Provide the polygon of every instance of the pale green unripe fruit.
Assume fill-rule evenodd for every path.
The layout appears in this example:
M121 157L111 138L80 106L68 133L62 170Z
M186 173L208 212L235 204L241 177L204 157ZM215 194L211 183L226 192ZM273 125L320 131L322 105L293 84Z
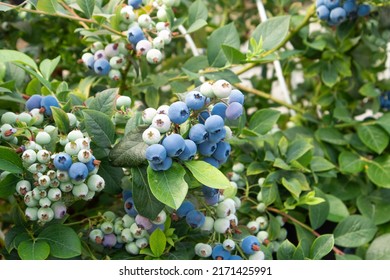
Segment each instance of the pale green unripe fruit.
M38 211L38 219L43 222L50 222L54 217L54 211L49 207L45 208L40 208Z
M73 186L72 193L75 197L82 198L86 197L89 191L89 189L87 185L83 183L76 185Z
M197 243L195 246L195 252L199 257L206 258L210 257L212 253L212 247L208 244L201 243Z
M269 236L268 232L264 230L260 231L259 231L256 236L260 243L264 243L268 238Z
M51 137L48 133L44 131L40 131L36 136L35 140L37 144L42 145L46 145L50 143L51 141Z
M234 241L231 239L225 239L222 245L223 245L224 249L228 251L231 251L235 249L235 245L236 245Z
M39 204L42 208L46 208L51 206L52 202L48 197L44 197L46 198L42 198L39 200Z
M117 109L121 109L122 107L126 108L130 108L131 104L131 98L127 96L119 96L116 101L116 105Z
M123 243L128 243L133 241L134 239L130 230L130 228L124 228L121 233L121 239Z
M224 234L230 229L230 221L228 219L224 218L220 218L216 220L215 220L214 224L214 228L215 232L219 233Z
M212 217L208 216L205 217L205 221L204 223L201 227L200 229L201 231L212 232L214 229L214 219Z
M135 219L127 214L122 217L123 226L126 228L130 228L132 224L136 223L135 222Z
M141 239L137 239L135 242L137 247L141 249L146 248L149 244L147 239L145 238L139 238Z
M79 130L74 130L68 133L68 140L72 142L76 141L77 139L82 138L84 137L82 132Z
M259 227L259 223L258 223L255 221L251 221L249 222L248 222L247 226L252 232L254 234L258 232L260 228Z
M16 123L17 117L17 115L15 113L11 112L7 112L3 114L1 118L1 123L4 124L8 124L12 125Z
M35 163L36 159L37 159L37 155L35 151L30 149L23 151L22 158L23 162L27 164L31 164Z
M26 205L26 206L30 207L34 207L38 205L39 203L39 201L34 198L33 193L34 192L31 191L27 192L24 196L24 202Z
M29 192L31 191L31 183L29 181L25 180L20 180L16 185L16 190L19 195L25 195Z
M222 80L217 80L217 81L213 83L212 88L215 95L216 96L219 98L226 98L230 96L232 89L232 85L228 82L225 80L220 79Z
M101 244L103 240L104 236L103 232L99 229L94 229L90 232L89 237L89 239L93 242L97 244Z
M26 219L30 221L34 221L38 220L38 208L36 207L27 207L25 211L25 215Z
M24 112L20 113L17 117L17 121L23 122L27 124L29 124L31 122L32 118L32 117L29 113Z
M265 260L265 256L264 252L260 251L258 251L253 254L249 256L249 260Z
M206 82L201 85L199 90L202 94L203 95L206 97L212 98L215 97L214 91L213 90L212 83L210 82Z
M127 244L126 243L125 248L126 250L129 254L134 255L138 255L140 250L137 246L135 242L131 242Z

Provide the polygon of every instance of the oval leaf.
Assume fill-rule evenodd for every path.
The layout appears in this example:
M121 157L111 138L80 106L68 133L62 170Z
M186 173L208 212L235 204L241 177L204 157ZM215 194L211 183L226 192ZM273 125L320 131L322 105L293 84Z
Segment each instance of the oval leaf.
M379 154L381 154L388 145L389 143L389 135L383 130L379 127L374 125L370 125L368 126L362 126L358 127L357 132L360 139L366 146L375 152Z
M372 182L378 186L386 188L390 188L390 156L382 156L368 163L368 167L366 170L368 177Z
M21 259L24 260L44 260L49 256L50 252L50 248L49 244L45 241L39 240L34 241L32 240L26 240L22 242L21 242L18 247L18 253Z
M114 141L115 137L115 129L114 125L109 117L105 114L101 112L87 109L83 111L85 127L88 133L97 146L106 148L111 146Z
M262 109L255 113L251 118L249 124L249 129L259 134L263 135L270 131L274 125L275 125L281 114L280 112L272 109Z
M7 62L19 62L29 66L33 68L34 69L38 69L38 67L32 58L31 58L25 54L24 53L13 50L0 50L0 61L4 63Z
M166 237L164 233L162 232L160 228L157 228L151 235L149 239L149 242L151 250L156 257L160 257L163 253L165 249L166 245Z
M368 260L389 260L390 258L390 233L388 233L383 235L376 238L371 244L368 249L366 253L366 257L364 257Z
M224 189L230 187L230 182L222 172L213 166L203 161L188 161L184 163L185 165L199 182L211 188Z
M59 108L52 106L51 107L53 115L53 118L59 131L63 133L63 134L67 134L70 130L70 126L69 119L68 115L60 108Z
M5 171L16 174L19 174L23 172L23 167L21 158L16 153L14 150L1 146L0 147L0 170Z
M310 252L311 259L315 260L319 260L326 256L327 254L331 252L334 245L334 239L333 235L329 234L325 234L316 238L313 243L311 247Z

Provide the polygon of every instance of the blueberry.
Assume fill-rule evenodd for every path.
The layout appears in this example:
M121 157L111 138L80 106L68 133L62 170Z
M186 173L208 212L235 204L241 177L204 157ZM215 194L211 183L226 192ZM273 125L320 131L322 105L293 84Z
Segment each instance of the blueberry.
M231 147L229 143L225 142L219 142L216 149L212 156L213 157L221 163L225 163L228 158L231 152Z
M155 48L153 48L148 51L147 50L146 57L147 61L151 64L157 64L161 62L163 57L162 58L162 54L160 50Z
M128 190L123 190L122 192L122 196L123 200L125 200L126 202L127 199L132 197L133 195L132 196L132 191Z
M210 256L211 256L212 252L212 247L208 244L201 243L197 243L195 246L195 253L200 257L206 258Z
M358 8L357 12L358 16L365 17L363 16L368 16L371 10L371 6L370 5L362 4L358 6Z
M203 160L204 161L217 168L221 167L220 166L220 165L219 161L212 157L207 157L203 158Z
M356 16L358 8L358 7L355 0L348 0L344 2L343 7L346 12L348 16Z
M106 234L104 235L102 245L105 247L111 248L115 246L117 242L117 239L115 234L111 233L110 234Z
M228 251L231 251L235 249L235 242L231 239L225 239L222 245L223 245L224 249Z
M144 32L142 30L138 25L133 25L135 26L130 27L128 31L128 41L135 46L136 46L139 41L144 40L145 40Z
M54 212L54 218L57 219L62 219L65 215L67 210L66 205L62 202L61 201L57 201L51 205L51 207Z
M243 258L238 255L231 255L229 259L227 260L243 260Z
M217 145L216 143L212 143L208 141L207 141L198 145L198 150L201 155L208 157L212 155L215 151L217 149Z
M239 118L243 113L243 107L240 103L236 102L232 102L228 107L226 111L226 118L230 120L235 120Z
M337 0L325 0L324 3L325 6L330 10L331 10L335 8L339 7L339 2L341 1Z
M42 98L41 103L40 102L41 107L43 107L45 111L44 110L45 115L49 116L50 118L52 115L51 106L56 107L60 107L58 101L55 97L51 96L46 96Z
M152 127L156 128L160 133L164 133L169 131L171 126L171 122L170 117L164 114L156 114L153 119L152 122Z
M170 107L168 111L168 115L171 121L177 124L181 124L185 122L189 117L190 113L188 108L186 104L185 103L181 101L177 101L170 105Z
M206 120L210 117L210 113L207 111L204 111L200 112L198 116L198 120L200 124L204 124Z
M212 254L212 258L215 260L226 260L230 259L231 254L230 253L230 252L224 249L222 244L217 244L213 249Z
M188 107L189 108L195 110L199 110L204 107L206 98L198 91L192 91L188 93L187 94L185 98L185 102Z
M77 182L81 182L85 180L87 177L89 172L87 167L84 163L78 162L74 162L70 167L68 171L69 175L69 177Z
M108 60L104 58L99 58L101 59L96 60L94 64L94 70L96 74L103 75L107 75L109 72L111 68L110 64Z
M105 187L105 180L100 175L96 174L94 174L88 178L87 185L89 190L91 191L98 192L102 191Z
M141 8L140 7L142 3L142 0L128 0L128 5L133 7L135 9Z
M246 237L242 240L241 247L245 254L251 255L260 250L260 243L258 239L254 236L251 235Z
M30 111L34 109L42 107L41 106L41 104L42 96L38 95L33 95L26 101L25 105L27 110Z
M316 0L316 5L317 7L323 5L325 5L325 0Z
M216 205L219 201L220 197L220 193L218 191L214 196L210 197L206 197L204 198L206 203L206 204L211 206Z
M150 162L150 167L155 171L165 171L169 169L172 166L173 162L172 158L170 157L166 157L164 161L158 164L157 164Z
M211 112L211 115L217 115L224 119L226 115L226 113L227 105L224 103L222 102L218 102L220 103L215 104Z
M65 171L69 170L69 169L72 164L72 159L68 154L64 153L60 153L55 156L53 162L54 166L59 170L63 170Z
M138 214L137 214L135 218L135 223L139 226L146 230L147 230L151 229L153 225L149 219L145 217Z
M143 140L146 144L151 145L156 144L160 141L161 135L157 128L151 127L150 127L144 131L142 135Z
M132 197L128 197L125 201L124 205L124 209L129 216L134 217L138 214L138 213L135 207L133 198Z
M218 233L224 234L228 232L230 228L230 220L226 218L219 218L215 220L214 225L214 230Z
M97 244L101 244L103 240L104 236L103 232L99 229L93 229L89 234L89 239L93 242Z
M16 123L16 121L17 115L15 113L11 112L5 112L1 117L1 123L6 124L12 125ZM40 103L38 107L39 109L40 107ZM34 117L34 116L31 111L32 116Z
M225 80L217 80L214 84L213 82L212 88L215 95L216 96L219 98L226 98L230 96L232 89L232 85L228 82Z
M194 141L187 139L185 139L185 148L183 152L179 155L179 159L185 161L191 160L194 159L195 156L197 151L197 146L194 142Z
M190 211L195 210L195 207L193 203L187 200L186 199L176 211L176 214L181 218L185 217Z
M192 210L188 212L186 216L186 221L188 225L195 229L200 227L204 224L205 220L205 218L204 214L197 210Z
M206 130L210 133L216 133L220 131L224 126L224 119L217 115L213 115L208 118L207 118L205 122L205 126Z
M219 132L215 133L209 133L208 141L212 143L218 143L223 140L225 139L226 133L226 129L223 127Z
M189 139L190 139L197 144L199 144L205 142L208 138L208 133L206 130L205 126L202 124L197 124L193 126L192 126L189 132Z
M97 166L96 163L96 159L92 154L90 161L89 161L86 163L85 164L87 167L89 173L95 170L96 166Z
M324 5L320 5L322 6L317 7L316 12L319 19L324 20L328 20L329 18L330 12L328 8Z
M233 89L229 97L228 102L229 104L233 102L237 102L243 105L244 103L245 97L243 93L239 90L235 89Z
M166 150L167 155L170 157L176 157L180 156L180 154L184 152L186 145L186 144L183 138L180 134L172 134L168 136L163 139L162 144Z
M167 155L167 151L165 147L163 145L159 144L153 144L146 149L146 159L151 162L155 164L159 164L163 162L166 159Z
M202 192L205 198L206 197L213 197L214 195L219 193L219 190L214 188L211 188L207 186L203 186L202 188Z
M153 48L152 43L147 40L142 40L138 42L136 46L137 55L144 55L151 49Z
M330 12L330 21L335 24L339 24L344 21L345 21L347 15L345 10L343 8L339 7L335 8Z

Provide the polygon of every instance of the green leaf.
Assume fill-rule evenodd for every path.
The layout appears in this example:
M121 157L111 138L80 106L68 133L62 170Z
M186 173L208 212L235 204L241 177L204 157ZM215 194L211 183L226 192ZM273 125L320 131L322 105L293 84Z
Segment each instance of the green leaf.
M356 204L359 210L362 215L367 217L374 221L375 225L378 225L386 223L390 220L390 215L388 214L390 211L390 190L386 189L378 189L373 192L369 195L362 195L357 198Z
M222 49L227 59L230 64L239 64L243 61L245 60L246 56L237 49L230 46L225 45L221 45Z
M359 257L359 256L351 254L347 254L341 255L336 254L335 256L336 260L361 260L363 259Z
M81 243L79 238L75 231L71 228L60 224L53 224L44 229L38 236L37 241L46 241L50 246L50 254L54 257L65 259L75 257L81 255Z
M40 63L39 68L43 76L46 80L49 80L51 75L56 68L60 60L60 56L59 56L52 60L48 59L45 59Z
M148 87L145 94L145 101L148 106L153 108L157 108L159 104L160 100L160 94L158 90L154 87Z
M121 181L124 175L123 169L119 167L115 167L110 164L111 163L106 160L102 160L99 166L98 173L103 178L105 182L105 186L104 191L110 194L117 194L121 192Z
M185 169L181 165L177 163L173 163L172 167L166 171L156 171L152 170L150 166L148 166L147 173L149 186L154 196L161 202L170 207L174 209L178 209L184 200L187 194L188 190L188 185L184 179L184 175L186 174Z
M369 148L379 154L381 154L388 145L389 143L389 135L383 130L379 127L375 125L370 125L366 126L359 126L357 129L357 133L361 141Z
M332 234L325 234L316 238L313 243L310 250L310 258L314 260L319 260L326 256L326 255L332 251L335 242L334 238Z
M390 258L390 233L386 233L378 237L372 242L367 251L365 257L365 259L370 260L389 260Z
M275 201L278 197L279 191L278 193L278 188L276 182L269 187L265 187L261 188L262 195L263 201L264 202L266 206L268 206L275 202Z
M51 110L52 108L53 118L58 129L58 130L64 134L66 134L70 131L70 127L69 118L67 114L60 108L54 107L52 105Z
M263 135L270 131L276 123L278 120L281 114L280 112L272 109L261 109L252 116L249 123L249 129Z
M343 151L339 156L339 161L340 169L342 173L350 173L354 174L358 173L362 171L364 167L364 163L360 158L359 156L351 152L347 151Z
M322 203L315 205L311 205L308 207L310 224L313 229L317 229L323 225L327 219L328 215L329 215L330 207L329 203L326 198L325 194L320 190L316 188L315 191L316 192L316 196L324 199L326 200Z
M323 65L321 73L321 77L324 84L329 87L331 88L332 87L337 83L338 77L337 69L332 63L328 62L329 63L323 64Z
M201 183L211 188L222 189L228 188L230 185L230 183L226 176L219 170L213 166L206 162L202 161L187 161L183 163L188 168L195 178L197 180Z
M390 113L387 113L385 114L377 120L377 124L380 125L390 136Z
M314 156L311 161L310 163L310 167L313 172L321 172L330 170L336 167L330 162L322 157L316 156Z
M4 12L14 9L18 8L16 7L18 6L14 7L12 6L10 7L11 6L6 6L0 2L0 12Z
M203 19L198 19L188 28L187 33L189 34L194 32L202 28L207 25L207 22Z
M165 205L158 200L153 194L149 186L147 177L146 168L138 166L138 167L131 168L131 174L132 176L131 181L134 203L137 210L141 215L150 219L154 220L164 207Z
M151 250L156 257L160 257L163 253L165 249L166 245L166 236L160 228L157 228L151 235L149 239L149 242Z
M22 242L21 242L18 247L18 253L21 259L24 260L46 260L50 253L50 248L49 244L45 241L39 240L34 241L32 240L26 240Z
M365 169L369 179L375 184L380 187L389 188L390 188L390 156L386 155L375 159L375 160L368 162L367 167L366 169Z
M352 215L342 220L336 227L333 233L335 238L335 244L341 246L350 248L357 247L361 246L372 240L376 233L377 229L374 223L368 218L363 216L357 215Z
M251 162L247 167L247 171L246 171L248 176L261 174L262 173L266 172L268 170L266 165L263 163L258 162L254 161L255 162Z
M224 45L230 46L238 49L240 46L240 42L239 35L236 28L233 23L229 23L231 24L226 25L215 30L210 36L208 40L207 49L207 55L210 66L218 67L222 67L226 65L227 59L224 54L221 46Z
M77 3L84 14L87 18L91 18L91 17L93 13L95 4L95 0L77 0Z
M325 194L326 200L329 204L329 213L327 219L330 221L335 222L339 222L345 218L349 216L349 212L347 208L343 202L337 197L329 194Z
M208 17L208 12L207 7L204 2L203 0L197 0L191 4L188 9L189 13L188 14L188 22L191 27L197 20L201 20L206 21Z
M257 26L252 35L256 42L259 42L261 37L263 42L262 47L265 50L271 50L277 48L281 44L288 34L290 24L290 20L291 16L277 16L261 23Z
M96 94L89 105L89 109L93 109L94 110L99 111L109 116L113 115L115 111L115 103L117 96L118 98L118 93L119 89L117 88L110 88Z
M296 248L288 239L284 240L280 246L277 251L277 259L280 260L292 260L294 256L295 250L296 252Z
M130 132L122 138L120 142L116 144L110 153L109 157L113 166L124 167L135 167L146 163L145 152L148 146L142 139L142 133L138 132L139 133Z
M6 199L10 196L15 193L16 189L15 190L16 185L20 180L19 178L14 175L14 174L11 173L7 175L0 181L0 198Z
M300 185L299 181L293 178L293 179L288 180L284 178L282 178L282 183L285 188L289 191L297 201L300 195L302 190Z
M37 64L35 63L33 59L32 59L24 53L13 50L0 50L0 61L4 63L7 62L19 62L29 66L34 69L37 70L38 68Z
M308 139L304 139L300 138L302 139L297 139L292 142L289 146L286 155L286 159L288 163L292 163L291 162L300 158L310 150L314 147L309 143Z
M92 140L97 146L101 147L106 148L110 147L113 142L114 144L115 134L115 129L114 125L109 117L105 114L101 112L88 109L83 110L85 127Z
M197 56L194 56L189 59L184 63L182 68L194 73L198 73L198 71L206 68L209 66L207 58L205 55L201 55Z
M47 80L40 74L35 70L30 69L30 68L25 66L25 65L18 62L14 62L15 65L20 68L27 72L31 75L38 79L43 86L50 92L52 92L52 88L50 82Z
M359 89L359 93L364 96L369 97L378 97L380 95L380 91L377 89L376 89L374 84L372 83L366 83Z
M0 170L11 172L9 173L19 174L23 173L23 168L22 161L19 155L13 150L9 148L2 146L0 146Z
M40 10L51 14L55 14L59 6L58 1L54 0L38 0L38 2L36 6L37 10Z
M336 129L334 128L320 128L315 132L315 136L320 140L331 144L340 145L346 145L349 143L344 139L343 134Z

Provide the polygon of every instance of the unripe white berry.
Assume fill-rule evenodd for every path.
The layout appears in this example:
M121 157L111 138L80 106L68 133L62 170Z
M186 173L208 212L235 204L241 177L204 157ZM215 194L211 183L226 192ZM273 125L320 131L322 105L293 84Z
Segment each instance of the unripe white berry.
M151 17L147 14L143 14L141 15L140 15L138 19L138 23L141 28L144 28L149 29L151 25L152 21Z
M136 46L136 50L138 55L145 55L151 48L152 50L152 43L145 39L138 42Z
M163 49L165 44L164 45L164 41L163 38L157 36L157 37L154 38L152 42L153 48L158 49Z
M154 127L161 133L165 133L169 131L171 126L171 121L167 115L163 114L157 114L153 119L152 123L152 127Z
M160 50L156 49L151 49L147 52L146 57L147 61L151 64L157 64L161 62L162 60L162 54Z
M220 79L222 80L217 80L217 81L213 83L212 88L215 95L216 96L219 98L226 98L230 96L232 89L232 85L228 82L225 80Z
M199 90L202 94L203 95L206 97L212 98L215 97L214 91L213 90L212 83L210 82L206 82L201 85Z
M154 127L150 127L143 132L142 137L143 140L146 144L151 145L159 143L160 139L161 139L161 135L159 131L155 128Z
M164 29L166 30L163 30L158 33L158 37L162 38L164 42L165 46L166 45L170 43L172 39L172 35L170 30Z
M151 124L153 120L153 119L157 114L157 113L156 109L152 108L148 108L144 110L142 114L142 118L143 122L147 123L145 124Z

